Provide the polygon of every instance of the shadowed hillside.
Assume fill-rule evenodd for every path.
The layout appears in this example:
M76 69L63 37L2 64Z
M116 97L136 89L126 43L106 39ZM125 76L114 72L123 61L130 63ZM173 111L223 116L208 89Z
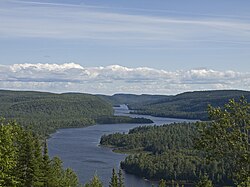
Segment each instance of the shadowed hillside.
M246 91L234 90L216 90L212 91L200 91L188 92L180 94L174 96L152 95L141 95L123 94L119 94L111 96L100 96L114 105L121 104L123 103L128 104L129 109L133 110L133 113L150 115L162 117L184 118L191 119L197 119L206 120L208 119L207 112L207 108L209 104L222 107L224 103L228 102L228 100L233 98L238 99L243 96L250 101L250 92Z

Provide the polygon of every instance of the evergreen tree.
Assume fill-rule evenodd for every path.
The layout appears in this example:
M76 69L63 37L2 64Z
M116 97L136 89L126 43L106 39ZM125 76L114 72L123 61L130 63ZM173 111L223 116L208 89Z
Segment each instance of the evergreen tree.
M113 167L111 180L109 186L110 187L118 187L118 178L115 170Z
M79 185L78 177L77 176L73 171L72 169L68 168L64 171L64 175L63 182L62 186L69 187L78 187ZM60 187L59 185L58 187ZM99 187L98 185L97 187Z
M58 157L54 157L51 161L50 163L51 167L51 174L49 182L49 186L53 186L54 187L59 186L63 186L63 183L67 183L64 179L64 171L62 167L62 162Z
M161 179L159 183L159 187L166 187L166 181L162 179Z
M88 183L83 186L85 187L103 187L102 183L97 175L94 175L93 179Z
M196 147L206 153L207 159L212 160L216 160L223 163L224 160L226 160L224 165L225 169L229 175L233 175L233 180L234 178L236 184L246 181L249 176L250 170L250 148L250 131L249 133L250 125L250 105L243 97L237 102L234 100L230 100L228 104L225 105L223 109L219 108L215 108L210 106L208 112L210 117L212 121L211 123L199 123L200 136L196 140Z
M10 123L4 124L7 122L3 119L0 119L0 186L15 186L20 182L16 176L14 172L15 167L16 169L17 160L16 155L17 150L15 146L14 145L14 141L17 134L14 130L14 125L16 124L8 124Z
M124 179L122 174L122 170L120 169L119 168L118 177L118 187L125 187L124 184Z
M51 172L50 161L48 153L47 141L45 139L44 143L43 158L42 170L43 176L43 187L49 187L49 181L51 176Z
M17 186L23 187L36 186L40 186L42 185L40 181L42 176L41 177L41 173L42 155L41 146L38 139L35 134L34 135L31 131L20 129L19 132L17 144L18 150L18 152L17 156L18 160L16 170L16 172L15 172L18 176L21 182L22 183Z
M19 126L14 122L7 122L4 120L0 119L0 187L78 187L79 185L78 179L75 173L70 169L63 170L62 163L60 159L56 157L51 161L48 154L47 144L45 140L43 154L42 153L42 147L39 139L36 134L29 130L26 130Z
M42 147L41 143L38 137L36 135L36 139L35 137L33 144L34 142L34 147L35 149L33 155L34 153L35 170L34 175L35 173L35 177L36 177L34 182L34 186L38 187L42 187L43 185L42 178L43 180L43 175L42 171L43 167L43 162Z

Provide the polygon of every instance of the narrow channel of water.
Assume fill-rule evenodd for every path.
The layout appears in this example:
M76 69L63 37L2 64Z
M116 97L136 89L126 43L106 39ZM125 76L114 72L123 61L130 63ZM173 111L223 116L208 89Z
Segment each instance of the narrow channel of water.
M107 134L118 132L128 132L132 128L139 126L143 126L140 124L108 124L104 125L96 125L83 128L79 128L61 129L54 133L48 141L48 145L49 153L51 157L55 156L59 156L64 163L64 167L69 167L73 169L77 174L79 178L81 183L85 183L92 178L94 174L97 174L103 182L104 186L108 187L112 170L112 168L116 168L118 170L120 161L125 160L123 159L127 156L123 154L113 153L111 149L99 146L99 142L102 135ZM125 104L120 107L115 107L115 115L124 115L134 117L144 117L152 120L155 124L142 124L145 125L159 125L172 123L177 122L190 121L190 120L167 118L155 117L144 115L139 115L129 114L129 111ZM152 182L144 180L133 175L128 174L124 173L125 183L126 187L152 187Z

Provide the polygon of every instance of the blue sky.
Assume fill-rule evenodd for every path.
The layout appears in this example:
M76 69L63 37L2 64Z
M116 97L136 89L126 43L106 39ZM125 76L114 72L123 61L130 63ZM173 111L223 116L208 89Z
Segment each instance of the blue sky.
M32 89L59 92L65 91L75 91L112 94L118 92L149 93L152 88L158 93L167 94L174 94L184 91L214 89L242 89L249 90L248 77L250 70L250 1L246 0L134 0L42 0L0 0L0 50L1 60L0 72L10 71L9 75L0 75L0 88L7 89ZM98 74L98 81L106 72L95 70L101 67L109 72L111 67L115 67L116 70L134 72L133 80L125 80L128 74L124 74L123 82L118 82L115 77L110 78L118 85L122 85L124 89L116 89L105 83L96 81L93 89L87 89L81 84L87 79L81 78L81 73L75 78L81 86L69 87L67 83L73 83L68 78L66 82L62 77L70 69L84 69ZM184 75L194 71L199 73L198 79L196 74L191 78L179 77L172 81L173 85L163 79L168 73L176 75L180 72ZM154 88L151 81L147 82L155 71L166 71L161 81L157 77L154 81L167 89ZM226 76L219 80L211 80L211 72ZM143 81L149 87L146 91L134 82ZM147 75L141 71L141 66L153 70ZM57 69L50 70L52 66L60 69L62 75L57 78ZM99 90L95 88L100 84L104 84L105 88L101 86ZM228 72L235 73L233 77L228 76ZM56 87L64 85L62 90ZM89 84L93 83L88 78ZM240 84L235 84L237 79ZM30 76L23 78L25 74ZM34 77L33 74L37 75L39 78ZM112 70L113 74L118 73Z

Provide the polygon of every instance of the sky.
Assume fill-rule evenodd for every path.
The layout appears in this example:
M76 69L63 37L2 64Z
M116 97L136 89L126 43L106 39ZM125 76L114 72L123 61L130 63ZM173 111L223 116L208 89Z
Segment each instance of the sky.
M250 90L250 0L125 0L0 0L0 89L49 91L50 92L82 92L104 94L125 93L146 94L176 94L187 91L222 89L233 89Z

